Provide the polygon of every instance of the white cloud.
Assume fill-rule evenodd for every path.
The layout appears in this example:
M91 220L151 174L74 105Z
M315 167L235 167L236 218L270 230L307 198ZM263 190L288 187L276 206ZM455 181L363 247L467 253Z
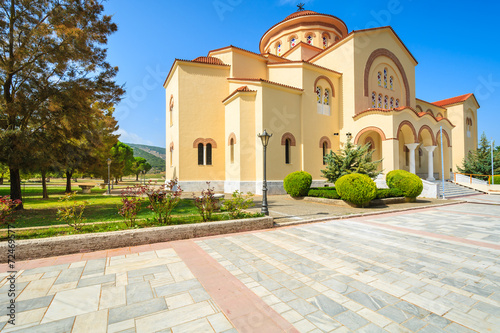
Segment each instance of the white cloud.
M131 143L149 145L154 146L153 142L150 141L145 139L134 133L130 133L125 130L121 128L114 133L120 135L119 140L122 142L127 143Z

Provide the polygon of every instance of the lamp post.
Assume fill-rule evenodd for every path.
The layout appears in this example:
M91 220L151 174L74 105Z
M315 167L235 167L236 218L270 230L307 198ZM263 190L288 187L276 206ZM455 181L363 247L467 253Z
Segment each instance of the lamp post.
M491 163L492 179L491 184L494 184L494 156L493 152L494 148L494 142L492 138L490 139L492 139L491 146Z
M112 161L109 157L107 160L108 168L108 196L110 193L110 180L111 182L110 173L110 166Z
M268 133L267 132L264 128L264 132L262 134L258 134L258 137L261 139L263 147L263 190L262 188L263 194L263 198L261 212L262 213L266 215L269 215L267 199L267 190L266 169L266 149L268 145L270 137L273 135Z

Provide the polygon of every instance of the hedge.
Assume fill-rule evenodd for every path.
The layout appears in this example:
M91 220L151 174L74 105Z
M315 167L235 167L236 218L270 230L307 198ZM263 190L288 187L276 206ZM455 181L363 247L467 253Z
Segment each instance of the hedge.
M308 193L308 196L312 197L316 197L332 199L340 199L340 197L337 193L334 187L325 187L323 188L311 188Z
M396 188L390 188L388 189L377 189L377 192L376 199L392 198L397 197L402 197L404 196L401 190L400 190Z
M289 195L293 197L297 197L306 196L309 190L312 183L312 177L309 173L302 171L297 171L291 173L285 177L284 182L284 189Z
M403 170L393 170L387 174L386 178L386 182L389 188L396 188L402 191L403 195L408 198L414 198L418 197L421 193L423 189L423 184L421 179L416 175L407 171Z
M336 191L340 196L342 200L347 201L351 203L356 205L363 206L369 202L376 197L377 188L375 183L369 176L362 174L353 173L340 177L335 184Z

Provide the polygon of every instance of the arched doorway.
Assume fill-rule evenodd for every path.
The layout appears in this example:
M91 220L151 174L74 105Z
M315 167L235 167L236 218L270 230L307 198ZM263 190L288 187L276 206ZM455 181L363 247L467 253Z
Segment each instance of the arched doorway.
M368 143L370 144L370 148L373 152L372 157L372 161L381 160L383 155L382 152L382 142L386 139L385 135L381 129L374 127L368 127L359 132L355 138L354 143L358 145L364 145ZM383 170L383 166L381 162L377 168L379 171Z
M432 181L439 177L437 171L435 167L435 161L436 157L435 153L436 143L433 131L429 126L423 125L419 131L418 137L418 141L420 145L417 149L416 156L416 174L420 177L427 180Z
M417 138L417 134L413 125L408 121L404 121L400 123L397 134L397 138L399 142L399 169L408 171L416 174L416 156L418 149L419 144Z

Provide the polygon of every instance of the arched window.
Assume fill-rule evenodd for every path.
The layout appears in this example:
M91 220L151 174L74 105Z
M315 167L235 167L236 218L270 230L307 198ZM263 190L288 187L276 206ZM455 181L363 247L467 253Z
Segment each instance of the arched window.
M382 76L381 72L378 72L377 77L378 82L378 86L382 86Z
M383 100L382 94L379 94L378 97L378 108L382 108L382 98Z
M393 109L394 107L394 99L392 96L390 99L390 109Z
M173 141L170 145L170 150L169 148L170 154L169 152L170 167L174 166L173 165L173 154L174 146Z
M212 144L208 143L206 145L206 165L212 165Z
M322 148L323 155L322 153L323 159L323 165L327 165L326 164L325 158L327 154L328 145L326 141L324 143L323 141Z
M323 102L323 114L326 115L330 115L330 102L329 104L330 98L330 93L329 89L325 89L324 93Z
M317 113L319 114L323 114L322 103L322 88L319 86L316 87L317 103Z
M204 147L203 143L199 143L197 147L198 147L198 165L204 165Z
M307 43L311 45L313 44L313 37L312 35L308 35L307 38Z
M282 54L282 46L281 42L278 42L277 47L276 54L279 56L283 55Z
M230 140L230 159L232 165L234 162L234 140L232 137Z
M384 97L384 109L388 109L388 101L389 99L387 95Z
M317 86L319 87L316 87L317 101L318 104L321 104L322 100L321 102L322 91L321 87Z
M173 124L173 116L174 100L173 96L172 94L170 101L169 110L170 125L172 128Z
M285 164L290 164L291 162L291 154L290 150L291 144L291 140L287 138L285 141Z
M376 92L372 92L372 108L376 108L377 103L376 102Z
M290 48L294 48L292 47L296 46L297 40L294 36L290 41Z
M388 73L387 68L384 68L384 88L387 88L388 86Z
M472 127L472 120L471 118L467 118L467 127L466 125L467 133L467 137L469 138L471 137Z
M327 36L323 36L323 49L326 49L328 46L328 38Z
M396 99L396 103L395 106L397 109L400 105L400 103L399 99Z
M390 85L390 90L394 90L394 80L393 76L390 76L390 81L389 79Z

